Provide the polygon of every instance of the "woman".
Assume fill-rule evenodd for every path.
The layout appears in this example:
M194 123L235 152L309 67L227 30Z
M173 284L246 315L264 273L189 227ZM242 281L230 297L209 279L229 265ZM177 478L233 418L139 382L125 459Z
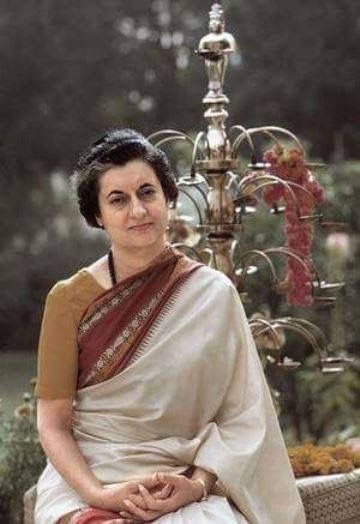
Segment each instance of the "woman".
M56 284L47 297L39 344L38 377L38 426L41 442L49 461L38 483L35 519L36 524L112 522L211 523L301 524L305 518L270 397L244 312L235 288L224 275L184 256L166 242L168 204L177 197L177 189L165 155L134 130L114 129L93 144L80 159L75 178L80 210L90 226L103 228L109 237L111 248L108 254L70 278Z

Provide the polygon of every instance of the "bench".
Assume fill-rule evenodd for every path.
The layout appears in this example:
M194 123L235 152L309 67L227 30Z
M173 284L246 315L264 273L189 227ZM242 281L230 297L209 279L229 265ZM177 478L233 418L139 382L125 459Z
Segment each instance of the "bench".
M360 468L350 473L324 476L307 477L299 479L296 482L305 508L307 524L360 524ZM32 486L24 495L24 524L34 524L33 516L36 497L36 486Z

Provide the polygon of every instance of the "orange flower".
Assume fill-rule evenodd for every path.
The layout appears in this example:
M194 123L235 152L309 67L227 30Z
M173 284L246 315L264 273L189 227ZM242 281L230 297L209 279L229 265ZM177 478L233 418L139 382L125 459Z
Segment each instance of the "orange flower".
M289 448L288 453L293 470L296 477L311 475L326 475L336 473L346 473L352 471L356 466L360 465L360 452L354 452L347 446L342 444L335 446L316 446L312 444L305 444L300 446Z
M342 459L338 461L337 466L337 471L341 473L347 473L353 470L354 469L354 465L352 461L349 459Z

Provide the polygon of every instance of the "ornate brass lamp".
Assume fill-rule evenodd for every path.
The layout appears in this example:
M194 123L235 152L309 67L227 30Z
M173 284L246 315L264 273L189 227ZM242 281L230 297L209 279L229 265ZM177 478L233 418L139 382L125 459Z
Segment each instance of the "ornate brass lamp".
M328 284L322 280L312 262L293 250L286 247L247 251L236 257L239 247L238 238L243 230L243 216L256 212L259 195L266 187L275 186L282 187L293 206L299 223L318 223L321 227L338 227L342 225L326 222L322 214L302 214L298 201L301 194L309 200L314 200L313 194L294 180L287 180L269 171L270 164L258 157L254 140L263 135L281 150L281 138L291 141L300 153L304 155L304 149L299 139L288 130L274 126L266 126L247 129L240 125L235 125L227 132L225 124L228 117L227 107L229 100L223 90L225 75L230 54L236 50L235 38L225 31L224 12L219 2L213 4L210 12L209 33L201 39L196 53L204 59L208 80L208 89L203 101L207 130L199 132L194 140L184 133L172 130L163 130L150 135L149 139L158 146L174 140L188 141L192 148L192 161L190 173L179 178L178 185L181 195L180 204L186 200L192 205L196 216L192 228L196 235L192 243L184 242L189 218L184 216L179 204L173 211L173 223L180 232L179 225L183 224L182 237L173 230L170 237L176 246L194 257L223 272L234 282L242 298L246 300L245 281L256 270L258 261L265 261L270 271L270 281L274 292L284 293L284 284L277 273L273 258L279 256L292 260L309 273L314 302L331 305L337 297L326 294L339 289L345 284L341 283ZM276 319L252 319L250 323L255 339L258 340L265 335L272 338L275 351L275 361L280 367L295 368L300 364L282 355L281 347L284 343L278 333L290 330L305 338L319 356L319 367L324 372L337 372L343 370L343 365L351 360L349 356L337 357L330 356L325 336L317 326L305 320L287 317ZM250 149L250 162L245 170L241 170L239 151L243 143ZM271 212L277 214L285 211L285 207L273 204ZM322 168L321 164L305 163L307 169Z

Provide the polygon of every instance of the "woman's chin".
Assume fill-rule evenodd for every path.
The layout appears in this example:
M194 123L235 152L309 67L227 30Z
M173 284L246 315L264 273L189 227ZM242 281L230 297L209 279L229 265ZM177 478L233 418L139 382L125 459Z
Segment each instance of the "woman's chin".
M147 234L144 233L132 235L129 239L127 245L129 247L136 248L153 247L157 250L160 245L165 244L166 240L165 235L160 235L148 232Z

